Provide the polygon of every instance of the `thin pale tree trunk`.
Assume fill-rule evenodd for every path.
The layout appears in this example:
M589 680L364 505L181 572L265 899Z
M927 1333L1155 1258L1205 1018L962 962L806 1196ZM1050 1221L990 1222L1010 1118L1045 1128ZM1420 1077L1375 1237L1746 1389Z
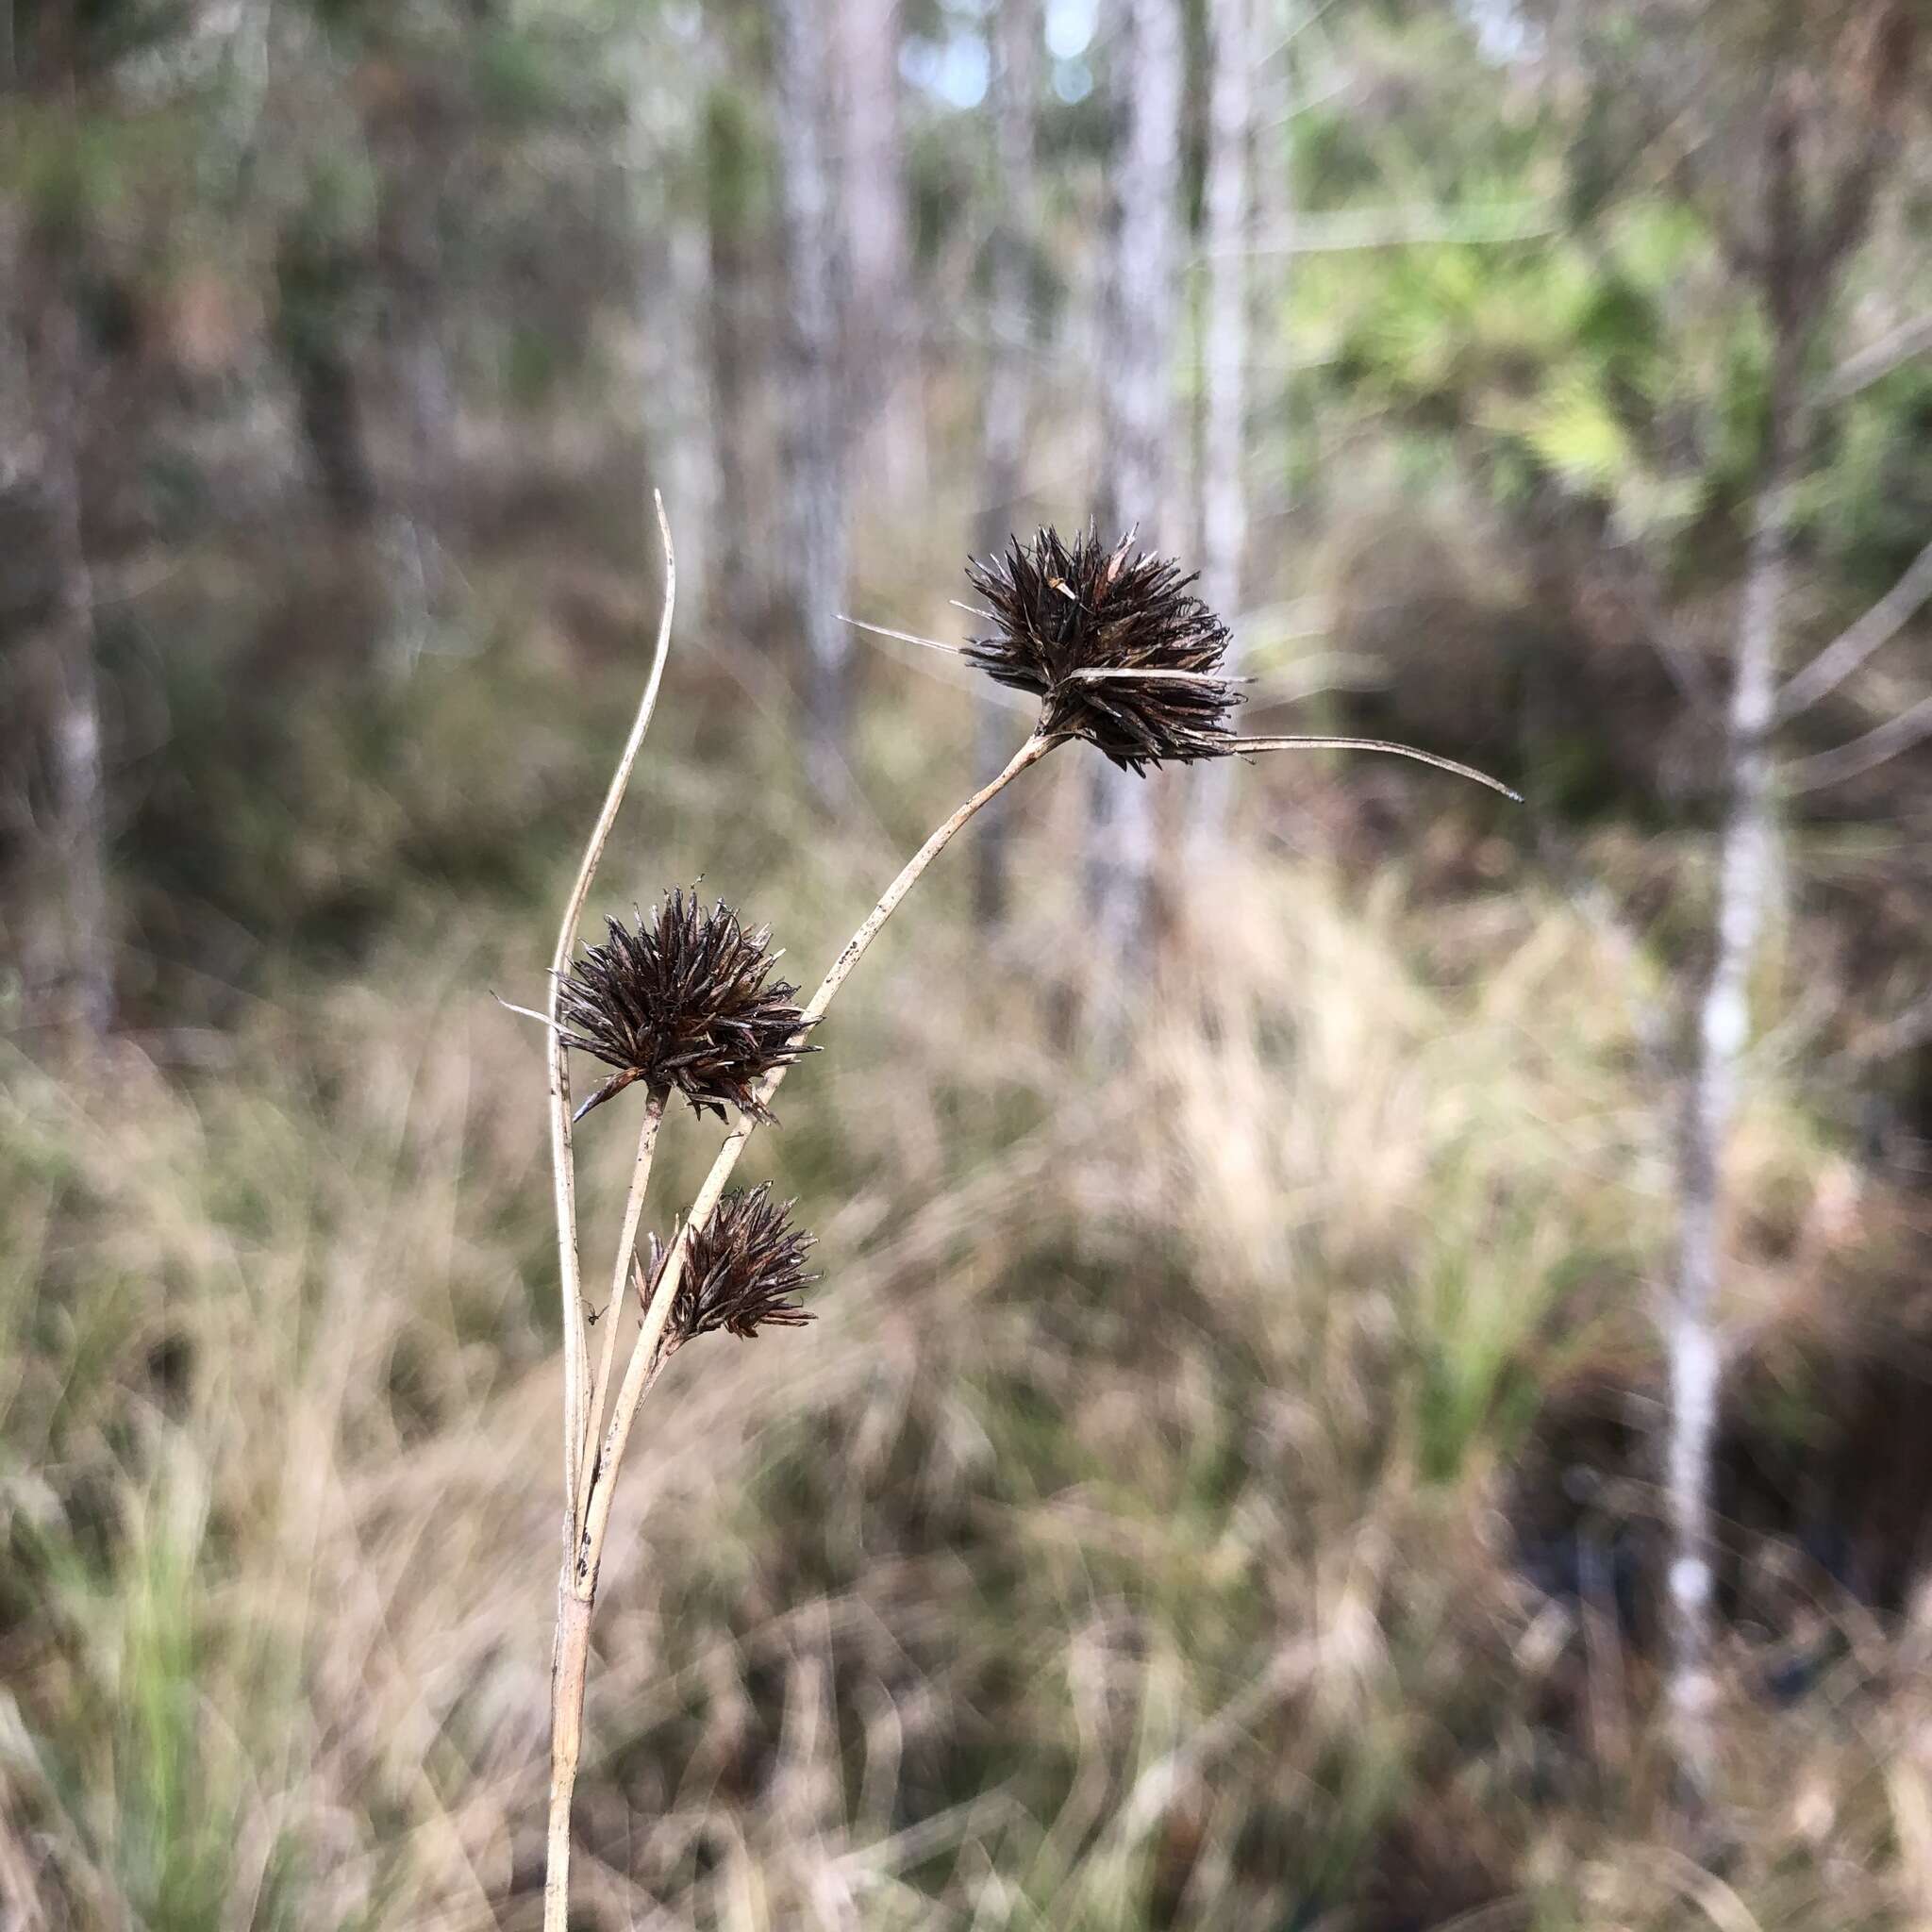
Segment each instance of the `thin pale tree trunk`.
M855 449L870 484L890 499L908 497L922 488L924 460L916 383L905 148L900 102L900 0L837 0L830 17L836 58L833 106L838 117L835 142L842 232L849 248L844 327L850 381L844 402L852 416Z
M408 471L401 514L391 524L391 634L388 654L391 670L407 674L432 641L444 607L445 477L453 444L455 408L448 356L430 299L410 303L405 341L399 345L399 367L408 447Z
M99 1036L107 1031L113 1014L112 939L106 874L104 777L92 591L84 538L80 445L83 431L84 348L66 250L58 236L40 235L28 243L26 271L30 286L27 358L39 454L38 488L49 602L38 641L39 751L46 796L46 823L34 863L37 895L43 909L25 950L25 1011L32 1024Z
M1740 1064L1749 1035L1750 978L1764 927L1774 862L1773 729L1790 540L1795 356L1785 350L1739 614L1724 743L1727 793L1719 843L1713 946L1696 1007L1678 1162L1679 1230L1674 1289L1665 1323L1671 1395L1665 1476L1671 1543L1668 1581L1671 1631L1669 1698L1678 1769L1693 1805L1709 1799L1716 1782L1712 1641L1714 1548L1711 1486L1721 1392L1722 1356L1716 1303L1722 1275L1724 1156L1736 1108Z
M703 321L709 292L710 253L706 235L693 224L673 219L661 207L652 208L660 158L645 153L636 163L637 198L655 241L639 251L637 291L639 362L634 422L652 474L667 501L691 504L700 511L680 549L680 569L699 608L708 608L715 558L715 502L719 475L717 422L703 376L706 355Z
M904 170L898 98L899 0L839 0L831 18L840 72L843 123L837 147L850 237L851 287L859 305L895 305L905 294L908 273L908 238L904 196ZM865 321L870 344L897 335L897 320L878 315Z
M841 801L850 790L847 751L851 642L840 618L848 569L850 428L842 406L840 270L841 252L827 155L831 47L825 0L775 0L778 131L787 275L791 421L788 458L791 560L798 628L806 647L809 734L807 749L808 774L824 799Z
M375 510L378 493L367 444L362 382L352 344L349 294L356 282L366 282L342 245L323 234L314 221L297 218L281 236L275 258L275 342L295 394L299 424L317 486L338 531L362 533Z
M983 405L981 501L972 545L980 557L995 557L1007 543L1021 496L1031 396L1031 253L1034 237L1034 122L1041 23L1038 0L1004 0L994 20L994 63L990 91L1000 170L991 246L988 357ZM1008 893L1009 801L1002 800L990 808L982 823L975 850L974 908L982 924L996 924L1004 915ZM1008 708L995 701L989 683L975 705L976 771L982 782L997 773L1008 758L1013 722Z
M1176 302L1176 238L1180 115L1185 51L1179 0L1125 0L1119 16L1122 38L1114 86L1124 108L1123 136L1114 173L1116 198L1103 340L1102 410L1104 480L1096 510L1105 535L1137 524L1143 546L1157 546L1172 475L1170 365ZM1149 934L1157 836L1151 796L1143 781L1105 763L1095 763L1091 784L1086 870L1097 959L1115 975L1142 955Z
M1249 452L1255 493L1250 511L1279 529L1292 513L1297 388L1292 372L1295 345L1293 302L1299 210L1293 130L1298 94L1298 67L1292 55L1284 48L1255 72L1250 183L1250 232L1243 248L1248 266L1248 311L1254 346L1245 373L1256 407L1271 410L1278 431ZM1249 0L1257 12L1252 44L1274 39L1286 22L1291 41L1307 19L1299 0L1284 6L1266 0ZM1278 237L1285 244L1281 252L1257 261L1252 243L1259 233Z
M1786 73L1767 101L1756 226L1729 253L1753 279L1772 341L1766 438L1738 621L1724 741L1726 796L1719 844L1713 945L1696 1008L1679 1151L1679 1234L1674 1291L1665 1323L1671 1391L1664 1460L1670 1534L1668 1701L1683 1801L1693 1818L1716 1794L1713 1461L1723 1388L1718 1303L1723 1265L1723 1169L1750 1029L1750 985L1772 892L1775 841L1773 732L1780 715L1778 686L1795 506L1812 421L1803 388L1807 349L1834 299L1840 275L1869 232L1876 189L1895 152L1891 110L1901 94L1896 59L1877 66L1873 113L1850 157L1823 193L1803 178L1804 120L1817 104L1815 90L1796 73ZM1863 632L1837 661L1867 647Z
M391 675L407 675L432 637L444 604L442 542L448 496L445 480L454 441L454 390L440 312L441 264L438 223L445 167L440 138L425 108L421 126L414 118L377 125L372 143L380 158L382 192L376 245L388 306L386 346L391 389L403 433L401 475L381 520L379 536L387 627L381 658Z
M1250 225L1253 42L1251 0L1221 0L1209 12L1209 92L1208 146L1204 185L1206 280L1202 355L1203 409L1200 482L1202 596L1227 623L1234 624L1240 612L1248 520L1245 423L1249 288L1245 247ZM1193 836L1203 846L1217 843L1225 824L1231 773L1219 761L1202 770L1193 788ZM1229 652L1229 670L1239 671L1239 635Z
M752 207L758 164L747 112L730 81L721 81L708 108L706 129L707 267L705 349L714 459L711 541L714 563L708 588L708 609L724 634L741 641L761 633L767 615L762 547L752 541L756 412L752 350L747 341L751 286Z

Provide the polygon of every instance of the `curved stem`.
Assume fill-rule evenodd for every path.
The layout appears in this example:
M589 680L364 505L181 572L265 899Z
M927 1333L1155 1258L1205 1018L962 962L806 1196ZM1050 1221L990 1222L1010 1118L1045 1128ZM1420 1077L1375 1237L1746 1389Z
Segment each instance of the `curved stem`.
M659 1091L648 1094L629 1192L626 1201L609 1295L603 1319L606 1326L595 1376L590 1396L580 1455L589 1458L601 1426L609 1386L641 1218L656 1145L668 1096ZM574 1527L580 1532L582 1524L580 1508ZM579 1487L588 1492L590 1479Z
M665 561L665 589L652 666L633 724L584 853L560 923L544 1013L548 1028L548 1091L564 1355L564 1546L552 1667L552 1760L547 1832L543 1924L546 1932L567 1932L572 1800L582 1741L582 1722L594 1574L579 1576L575 1557L589 1409L586 1386L587 1334L581 1295L567 1052L558 1024L558 1000L585 903L655 708L667 656L675 600L675 558L661 495L653 493ZM641 1206L641 1177L634 1177L634 1196ZM640 1168L647 1166L646 1151L641 1148Z
M558 1027L561 980L568 968L582 911L655 708L668 651L675 596L675 559L661 494L653 492L665 562L665 590L652 667L629 734L587 846L565 908L553 958L546 1008L550 1027L548 1071L554 1194L558 1228L564 1361L564 1459L567 1517L573 1528L577 1516L588 1406L585 1380L587 1340L581 1296L567 1051Z
M648 1382L663 1359L658 1350L683 1266L687 1240L677 1239L661 1270L610 1418L586 1501L575 1564L576 1574L594 1576L608 1525L615 1482L634 1419ZM807 1028L818 1021L891 913L927 868L962 827L1013 780L1062 741L1038 731L1023 744L1007 766L941 824L911 858L832 963L804 1014ZM684 1234L708 1221L758 1122L742 1113L726 1137L691 1208ZM769 1105L790 1068L781 1064L767 1074L757 1093L761 1106Z
M1241 756L1262 752L1324 749L1358 750L1399 756L1466 777L1517 803L1523 803L1521 794L1495 778L1467 764L1396 741L1340 736L1296 735L1236 739L1229 742L1227 756Z

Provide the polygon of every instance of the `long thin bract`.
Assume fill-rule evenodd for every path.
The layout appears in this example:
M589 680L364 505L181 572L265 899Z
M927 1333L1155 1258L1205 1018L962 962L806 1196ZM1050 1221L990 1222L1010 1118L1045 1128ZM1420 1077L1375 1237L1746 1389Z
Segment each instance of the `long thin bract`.
M1327 749L1366 751L1402 757L1468 778L1517 803L1523 803L1521 794L1481 770L1447 758L1396 741L1341 736L1311 735L1240 738L1229 741L1228 756L1241 756L1252 753Z

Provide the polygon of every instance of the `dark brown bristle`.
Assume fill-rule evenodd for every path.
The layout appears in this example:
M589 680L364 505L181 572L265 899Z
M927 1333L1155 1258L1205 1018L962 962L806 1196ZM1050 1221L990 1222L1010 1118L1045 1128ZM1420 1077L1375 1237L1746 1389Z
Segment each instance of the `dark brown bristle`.
M1189 590L1195 580L1172 560L1134 550L1131 533L1109 550L1091 527L1071 545L1050 527L1040 530L1029 546L1016 537L1002 558L968 560L968 576L996 620L992 634L968 640L963 655L1002 685L1041 697L1043 733L1083 738L1117 765L1141 774L1151 765L1225 757L1233 741L1229 714L1241 699L1233 682L1221 675L1230 634L1224 623Z
M722 901L706 913L697 896L673 890L648 920L640 912L635 931L610 918L608 944L588 947L561 982L558 1008L562 1041L619 1070L587 1104L583 1113L636 1080L657 1094L681 1093L695 1110L724 1114L728 1105L759 1121L770 1117L755 1091L767 1073L802 1057L807 1022L791 983L773 979L769 928L748 929Z
M675 1349L699 1334L720 1330L751 1340L761 1326L801 1326L814 1318L793 1298L817 1278L802 1265L816 1238L791 1225L791 1205L772 1201L767 1183L754 1189L728 1191L703 1227L693 1229L688 1238L685 1262L666 1324L666 1349ZM664 1261L654 1241L653 1285Z

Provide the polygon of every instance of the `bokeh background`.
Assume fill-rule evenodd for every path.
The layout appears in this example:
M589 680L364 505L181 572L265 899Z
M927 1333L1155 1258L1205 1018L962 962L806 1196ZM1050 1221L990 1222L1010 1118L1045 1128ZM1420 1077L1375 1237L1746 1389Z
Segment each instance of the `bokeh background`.
M490 997L540 1002L559 904L636 698L658 609L654 485L678 539L680 601L663 701L591 917L697 879L774 930L808 986L908 852L1028 725L945 655L850 629L839 614L957 642L963 559L1041 522L1141 526L1234 623L1253 729L1381 732L1483 764L1524 791L1523 808L1417 765L1321 754L1108 787L1084 746L1055 754L932 873L867 959L748 1158L821 1234L814 1326L685 1350L643 1414L605 1571L578 1810L580 1924L705 1928L1904 1928L1932 1924L1932 286L1926 12L1909 0L7 0L0 39L0 1915L6 1928L528 1927L539 1920L560 1385L540 1036ZM632 1151L621 1104L581 1130L588 1272L601 1280ZM708 1163L715 1134L674 1120L648 1219L664 1229ZM1710 1509L1716 1587L1699 1613L1665 1506L1674 1444L1679 1506Z

